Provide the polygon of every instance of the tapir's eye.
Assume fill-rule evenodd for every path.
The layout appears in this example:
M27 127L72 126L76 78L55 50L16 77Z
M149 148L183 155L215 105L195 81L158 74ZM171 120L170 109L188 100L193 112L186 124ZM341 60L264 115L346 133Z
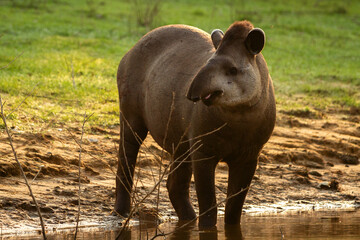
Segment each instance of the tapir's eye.
M238 71L236 67L232 67L228 70L228 74L230 75L234 75L233 76L237 75Z

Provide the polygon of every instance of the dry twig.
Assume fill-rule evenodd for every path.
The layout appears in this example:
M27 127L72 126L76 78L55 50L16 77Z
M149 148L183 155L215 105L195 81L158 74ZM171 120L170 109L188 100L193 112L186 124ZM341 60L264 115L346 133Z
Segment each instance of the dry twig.
M279 228L281 235L281 240L285 239L283 238L285 237L281 226Z
M26 186L27 186L33 201L36 207L40 221L42 230L43 239L45 240L47 239L45 230L45 226L42 217L41 212L35 197L32 191L32 189L28 181L24 171L20 162L18 159L17 154L15 148L13 144L12 136L11 135L7 124L6 117L4 113L3 105L1 95L0 97L1 117L4 123L6 133L7 133L9 141L10 146L11 146L14 157L19 167L21 174L25 181Z
M93 114L87 117L86 113L84 113L81 136L79 144L80 149L79 152L78 171L78 210L76 224L75 232L74 236L74 240L76 240L77 236L79 223L81 206L81 161L82 147L82 143L84 132L84 128L85 124L88 120Z
M36 88L39 84L38 82L33 88L26 96L17 107L12 110L9 114L7 114L6 118L7 118L13 113L18 110L19 107L30 97Z
M6 65L0 68L0 70L2 70L6 68L20 57L24 52L25 51L22 52L18 55Z

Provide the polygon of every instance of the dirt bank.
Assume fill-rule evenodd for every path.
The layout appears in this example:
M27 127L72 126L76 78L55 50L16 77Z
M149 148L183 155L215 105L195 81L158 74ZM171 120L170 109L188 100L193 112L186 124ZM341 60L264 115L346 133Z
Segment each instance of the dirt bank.
M265 147L260 157L260 162L245 204L244 210L250 212L267 207L276 211L282 211L292 207L300 206L321 207L331 202L341 208L345 204L360 204L360 167L359 163L360 151L360 118L359 111L346 111L336 112L329 109L326 113L307 111L279 111L276 128L270 141ZM18 156L29 179L47 224L65 224L74 223L77 211L78 171L79 148L74 139L79 140L81 133L81 124L77 126L55 126L34 130L19 131L15 125L12 131ZM116 158L119 131L118 127L109 128L87 127L83 142L81 190L81 220L105 221L110 218L114 201ZM3 233L21 227L38 227L38 218L27 189L19 175L19 171L14 159L4 131L1 129L0 146L0 222ZM158 158L164 155L149 136L145 143L146 147L142 147L137 165L136 192L137 201L143 198L153 187L158 180ZM227 165L220 163L217 169L217 191L218 201L224 200L227 186ZM164 179L161 184L159 207L159 215L164 218L175 215L168 198ZM156 207L156 193L154 193L140 206L151 211ZM197 211L197 204L193 182L191 195ZM164 159L163 169L169 163ZM41 168L40 172L34 181L32 180ZM223 210L224 204L221 204L219 210Z

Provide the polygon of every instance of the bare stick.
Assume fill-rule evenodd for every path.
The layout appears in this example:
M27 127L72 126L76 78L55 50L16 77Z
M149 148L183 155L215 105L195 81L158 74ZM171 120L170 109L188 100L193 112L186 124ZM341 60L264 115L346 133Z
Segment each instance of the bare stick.
M139 144L140 145L145 146L147 150L151 153L158 162L161 162L161 158L158 158L156 154L148 147L146 147L146 146L139 136L138 135L132 128L130 124L120 110L120 115L122 115L123 119L124 120L126 124L129 128L134 136L136 140Z
M183 143L190 142L190 141L198 139L203 137L206 136L210 135L220 130L228 124L226 123L223 124L223 125L218 128L204 134L199 135L191 139L186 140L180 143Z
M68 71L71 70L71 77L74 89L76 89L75 74L74 72L73 59L70 59L70 67L67 60L65 57L65 61L66 65Z
M162 161L164 157L164 150L166 142L166 138L168 137L168 133L169 127L171 120L173 112L175 108L174 103L175 105L175 92L172 92L172 101L169 114L169 119L168 119L165 131L165 135L163 140L163 144L161 154L161 161L159 165L159 182L160 180L161 173L162 167ZM158 188L157 195L156 208L157 213L159 210L160 192L161 186L159 183ZM156 228L156 232L157 234L157 230Z
M40 83L37 83L30 92L28 95L27 93L27 95L18 106L9 113L6 117L7 119L13 112L17 111L18 108L25 102L27 98L31 96L35 89L39 84Z
M2 70L6 68L19 58L24 52L25 51L22 52L18 55L6 65L0 68L0 70Z
M153 187L146 195L145 197L144 197L138 202L136 204L131 210L128 217L125 222L122 228L119 233L116 237L116 239L120 239L119 238L122 234L124 230L127 226L130 220L130 219L139 205L143 203L150 195L152 193L157 189L161 182L164 178L166 176L167 170L168 169L170 165L169 165L165 167L164 172L160 175L159 180Z
M41 170L44 166L45 165L41 165L39 168L38 172L37 173L34 177L32 181L31 182L32 185L33 183L39 174L40 174Z
M122 145L121 148L122 146L123 153L125 160L127 171L131 179L126 178L126 181L131 188L132 186L131 181L133 181L133 173L131 171L130 166L129 166L127 157L126 153L125 144L124 135L124 131L121 132L122 136L121 135L122 141L121 140ZM124 168L121 163L121 165L123 174L127 175ZM127 189L128 192L131 192L131 189ZM123 124L123 128L121 129L125 129L124 123ZM120 153L119 156L119 161L121 161L120 158ZM124 186L126 188L127 188L125 184Z
M19 167L21 174L24 179L29 191L37 210L39 217L41 225L43 238L45 240L47 239L45 230L45 226L43 221L39 206L33 193L30 185L25 174L21 164L18 159L16 151L14 147L11 134L10 134L6 119L4 112L2 100L0 95L0 97L1 117L4 123L6 132L8 136L10 145L12 149L14 156L15 159Z
M281 225L279 228L281 235L281 240L285 239L284 238L284 234L282 230L282 229Z
M87 121L93 114L92 114L88 117L87 118L86 113L84 113L81 136L79 145L80 147L79 153L78 170L78 209L76 224L75 232L74 236L74 240L76 240L77 235L80 216L81 202L81 161L82 147L82 143L84 132L84 128L85 124Z
M121 181L122 184L124 184L120 178L108 163L102 159L98 158L97 156L93 155L88 151L87 151L84 153L88 155L93 158L94 158L99 161L100 161L106 165L112 173L116 176L119 181ZM66 128L66 129L71 136L72 138L79 147L81 146L79 141L78 141L70 130ZM84 149L83 146L82 148ZM129 193L130 195L130 192Z
M76 90L76 86L74 72L73 61L71 61L71 76L73 84L73 86Z

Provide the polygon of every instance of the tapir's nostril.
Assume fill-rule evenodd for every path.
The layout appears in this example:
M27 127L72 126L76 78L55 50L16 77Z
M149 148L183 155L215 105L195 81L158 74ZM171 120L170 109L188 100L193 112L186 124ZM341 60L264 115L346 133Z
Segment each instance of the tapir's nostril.
M193 97L188 95L187 98L192 101L195 102L199 101L201 98L197 96Z

